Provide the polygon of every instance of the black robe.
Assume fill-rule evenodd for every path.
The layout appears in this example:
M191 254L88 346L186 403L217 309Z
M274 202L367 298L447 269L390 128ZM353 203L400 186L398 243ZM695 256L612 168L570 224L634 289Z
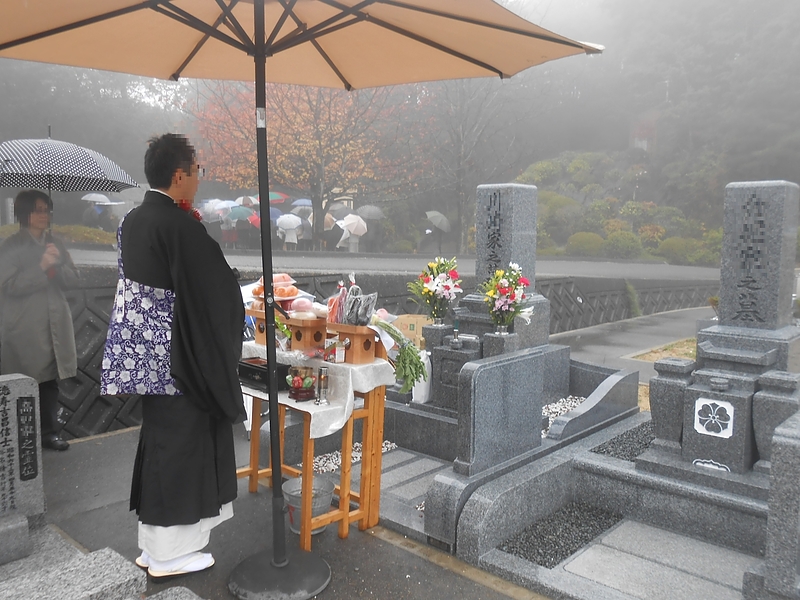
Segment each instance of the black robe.
M240 288L219 246L207 233L202 224L180 208L166 195L149 190L142 205L129 213L123 223L121 241L123 269L127 279L146 285L175 291L171 347L171 374L184 396L143 396L143 420L131 491L131 510L136 510L142 523L164 526L195 523L202 518L216 516L221 505L234 500L237 493L232 424L243 420L245 413L236 367L241 354L244 312Z

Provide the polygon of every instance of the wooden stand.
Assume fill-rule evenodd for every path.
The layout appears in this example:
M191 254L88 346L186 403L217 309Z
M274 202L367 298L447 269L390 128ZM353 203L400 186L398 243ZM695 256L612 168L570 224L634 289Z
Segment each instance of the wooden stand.
M266 345L266 319L264 310L254 310L246 307L245 312L247 316L255 317L255 343L261 345Z
M350 343L345 350L345 362L353 364L364 364L373 362L375 358L375 350L377 345L375 339L377 333L365 326L359 326L337 323L327 323L328 330L338 334L340 341L349 339Z
M339 507L312 518L312 500L314 439L310 437L311 415L302 409L306 404L297 404L279 399L279 429L281 453L283 458L285 413L287 409L295 411L303 416L303 468L299 469L282 463L282 471L285 476L302 477L301 504L300 549L311 551L312 530L338 521L338 536L343 539L348 537L350 524L357 521L359 530L365 530L378 524L380 511L380 499L385 400L385 386L379 386L367 393L355 393L364 400L364 407L355 410L342 429L342 455L340 484L334 489L339 498ZM252 395L253 409L252 434L250 440L250 465L246 467L237 469L237 478L249 478L249 492L257 492L259 478L268 477L269 485L273 485L271 468L259 469L259 432L261 424L261 400L267 398L267 393L249 389L245 392ZM359 491L351 491L351 459L354 419L363 419L361 473ZM387 358L383 346L379 343L378 358ZM357 504L355 508L351 508L351 503Z
M324 347L326 336L326 319L317 318L315 319L288 319L284 322L292 330L292 339L291 346L292 350L303 350L309 348Z

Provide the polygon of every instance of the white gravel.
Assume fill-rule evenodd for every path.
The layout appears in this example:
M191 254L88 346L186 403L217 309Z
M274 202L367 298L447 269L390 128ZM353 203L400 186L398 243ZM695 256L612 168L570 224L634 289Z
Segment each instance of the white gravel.
M336 451L331 453L317 456L314 459L313 469L315 473L321 473L334 472L341 467L341 451ZM354 442L351 457L351 463L355 464L361 460L362 452L362 446L360 442ZM398 447L391 441L385 440L382 445L382 453L385 453Z
M542 411L542 415L548 417L549 420L547 428L542 430L542 436L543 438L547 436L550 427L556 418L578 407L581 403L585 401L585 397L571 396L563 398L556 402L543 406Z

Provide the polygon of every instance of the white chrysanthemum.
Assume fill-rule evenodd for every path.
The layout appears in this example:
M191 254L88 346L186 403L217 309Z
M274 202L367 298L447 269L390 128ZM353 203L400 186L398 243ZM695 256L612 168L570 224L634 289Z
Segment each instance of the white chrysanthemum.
M140 355L144 355L146 350L145 351L145 346L142 344L137 344L135 347L135 352Z
M134 281L130 281L130 285L131 289L133 292L138 294L140 290L140 284Z
M116 384L112 383L111 383L106 386L106 391L108 395L116 395L118 392L118 388Z
M171 384L167 384L165 387L165 391L167 395L175 395L177 391L177 389Z
M124 382L129 382L131 378L129 372L127 371L122 371L120 374L120 380Z
M131 357L127 358L123 361L123 365L128 369L132 369L135 367L136 363Z
M132 338L132 334L130 330L127 328L123 328L121 332L121 337L125 340L129 340Z
M106 370L110 369L111 365L111 363L110 359L106 358L104 358L102 362L101 369Z
M149 373L149 378L151 382L156 383L158 380L158 376L157 372L153 371Z
M165 348L164 345L156 345L154 350L155 354L159 356L163 356L167 353Z
M153 337L153 331L149 329L145 329L142 334L144 339L148 341L151 341Z
M154 295L155 295L157 299L164 299L165 297L165 291L161 289L155 289L154 291Z
M141 383L136 385L136 392L139 394L145 394L147 391L147 387L143 384Z
M115 344L112 347L112 353L116 355L120 354L122 351L121 345Z
M124 294L124 298L126 302L129 302L133 300L133 294L130 290L126 290Z
M153 303L149 298L145 297L146 298L142 298L141 303L142 308L146 310L151 308L153 305Z

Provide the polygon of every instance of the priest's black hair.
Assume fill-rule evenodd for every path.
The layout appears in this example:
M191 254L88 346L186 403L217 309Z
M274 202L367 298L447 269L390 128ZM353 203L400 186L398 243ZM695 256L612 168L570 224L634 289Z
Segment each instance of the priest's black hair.
M180 134L167 133L161 136L151 138L148 142L149 146L144 159L144 170L149 185L155 189L168 189L171 185L173 176L178 169L181 169L190 176L196 167L195 162L196 153L194 148L189 142L186 137Z
M37 190L23 190L16 195L13 206L15 219L19 222L21 227L28 228L30 221L30 216L35 210L36 201L41 200L45 202L52 213L53 207L53 203L51 198L44 192Z

